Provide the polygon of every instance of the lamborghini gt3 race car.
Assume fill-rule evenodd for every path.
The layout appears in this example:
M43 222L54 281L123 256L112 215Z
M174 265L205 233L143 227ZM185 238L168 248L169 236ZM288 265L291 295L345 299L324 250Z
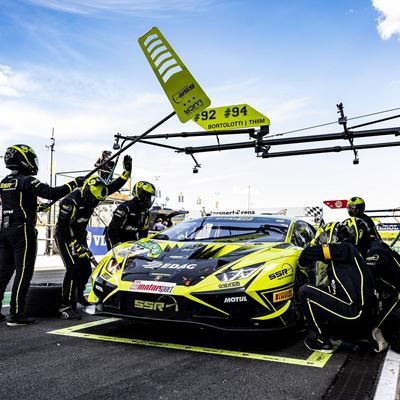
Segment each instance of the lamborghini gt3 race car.
M200 324L228 330L274 330L294 326L298 314L295 295L301 274L296 273L297 261L301 251L314 237L315 231L311 225L301 220L266 216L211 216L183 222L150 237L134 242L126 242L116 247L105 256L92 274L92 291L89 296L89 301L96 302L96 314L151 320L164 320Z

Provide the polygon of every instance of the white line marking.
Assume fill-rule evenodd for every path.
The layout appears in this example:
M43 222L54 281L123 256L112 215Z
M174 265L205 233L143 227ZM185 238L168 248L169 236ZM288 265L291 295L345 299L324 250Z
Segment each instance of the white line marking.
M374 396L374 400L394 400L398 399L398 385L400 365L400 354L393 351L394 350L389 349L386 355L379 380L377 388Z

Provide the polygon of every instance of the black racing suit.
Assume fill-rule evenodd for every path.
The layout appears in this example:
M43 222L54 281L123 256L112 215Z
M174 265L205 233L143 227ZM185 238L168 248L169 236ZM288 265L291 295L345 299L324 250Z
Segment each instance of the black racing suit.
M55 232L55 237L66 271L63 282L62 301L63 306L70 306L76 310L76 302L84 297L84 290L92 271L89 256L81 257L73 252L71 245L74 240L86 249L87 247L87 233L86 229L95 208L99 205L100 201L96 200L88 202L82 195L82 190L79 189L72 192L61 201L59 215ZM126 183L127 178L119 177L112 182L107 186L109 195L117 191Z
M367 225L369 229L371 235L372 235L378 238L379 239L381 239L381 237L371 217L370 217L364 213L359 217L359 218L363 220Z
M382 330L386 337L389 339L395 326L395 319L398 318L394 314L398 309L400 302L400 255L388 245L380 240L375 239L370 244L366 257L366 263L370 268L377 282L377 287L382 305L378 321L382 326Z
M348 242L315 246L308 246L302 252L298 261L300 268L306 268L314 262L319 261L327 263L328 285L320 287L309 284L303 285L299 290L299 300L309 329L321 336L340 339L355 338L366 333L372 327L374 314L377 306L377 298L375 292L375 284L373 276L370 270L356 248Z
M2 203L2 220L0 234L0 310L5 290L15 270L16 274L13 285L10 306L10 315L20 316L24 313L25 299L33 274L37 250L37 232L35 228L36 220L37 197L53 200L57 200L66 195L77 187L77 182L73 181L58 187L51 187L32 176L22 174L14 171L2 180L0 184L0 192Z
M142 238L147 237L149 228L149 209L140 203L136 197L130 200L120 204L114 211L112 219L106 231L106 236L107 248L109 250L119 244L128 241L135 241Z

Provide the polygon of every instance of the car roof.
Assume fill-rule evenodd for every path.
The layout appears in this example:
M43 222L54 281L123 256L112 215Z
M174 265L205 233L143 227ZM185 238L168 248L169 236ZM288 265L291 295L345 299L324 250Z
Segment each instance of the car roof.
M292 222L294 222L302 219L298 217L278 215L276 214L267 215L261 214L252 214L232 215L228 214L226 215L209 215L205 217L200 217L195 219L200 219L207 218L205 219L236 220L243 220L241 221L250 220L254 218L269 220L275 220L273 221L280 220L284 220Z

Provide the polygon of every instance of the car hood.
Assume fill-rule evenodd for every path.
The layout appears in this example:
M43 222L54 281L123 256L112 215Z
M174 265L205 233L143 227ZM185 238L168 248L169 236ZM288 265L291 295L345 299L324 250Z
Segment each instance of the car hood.
M220 243L178 242L147 240L135 242L130 249L120 278L124 281L147 280L166 281L188 286L197 283L213 273L230 267L234 269L255 265L261 265L272 260L288 256L293 250L293 246L283 243L244 244Z

